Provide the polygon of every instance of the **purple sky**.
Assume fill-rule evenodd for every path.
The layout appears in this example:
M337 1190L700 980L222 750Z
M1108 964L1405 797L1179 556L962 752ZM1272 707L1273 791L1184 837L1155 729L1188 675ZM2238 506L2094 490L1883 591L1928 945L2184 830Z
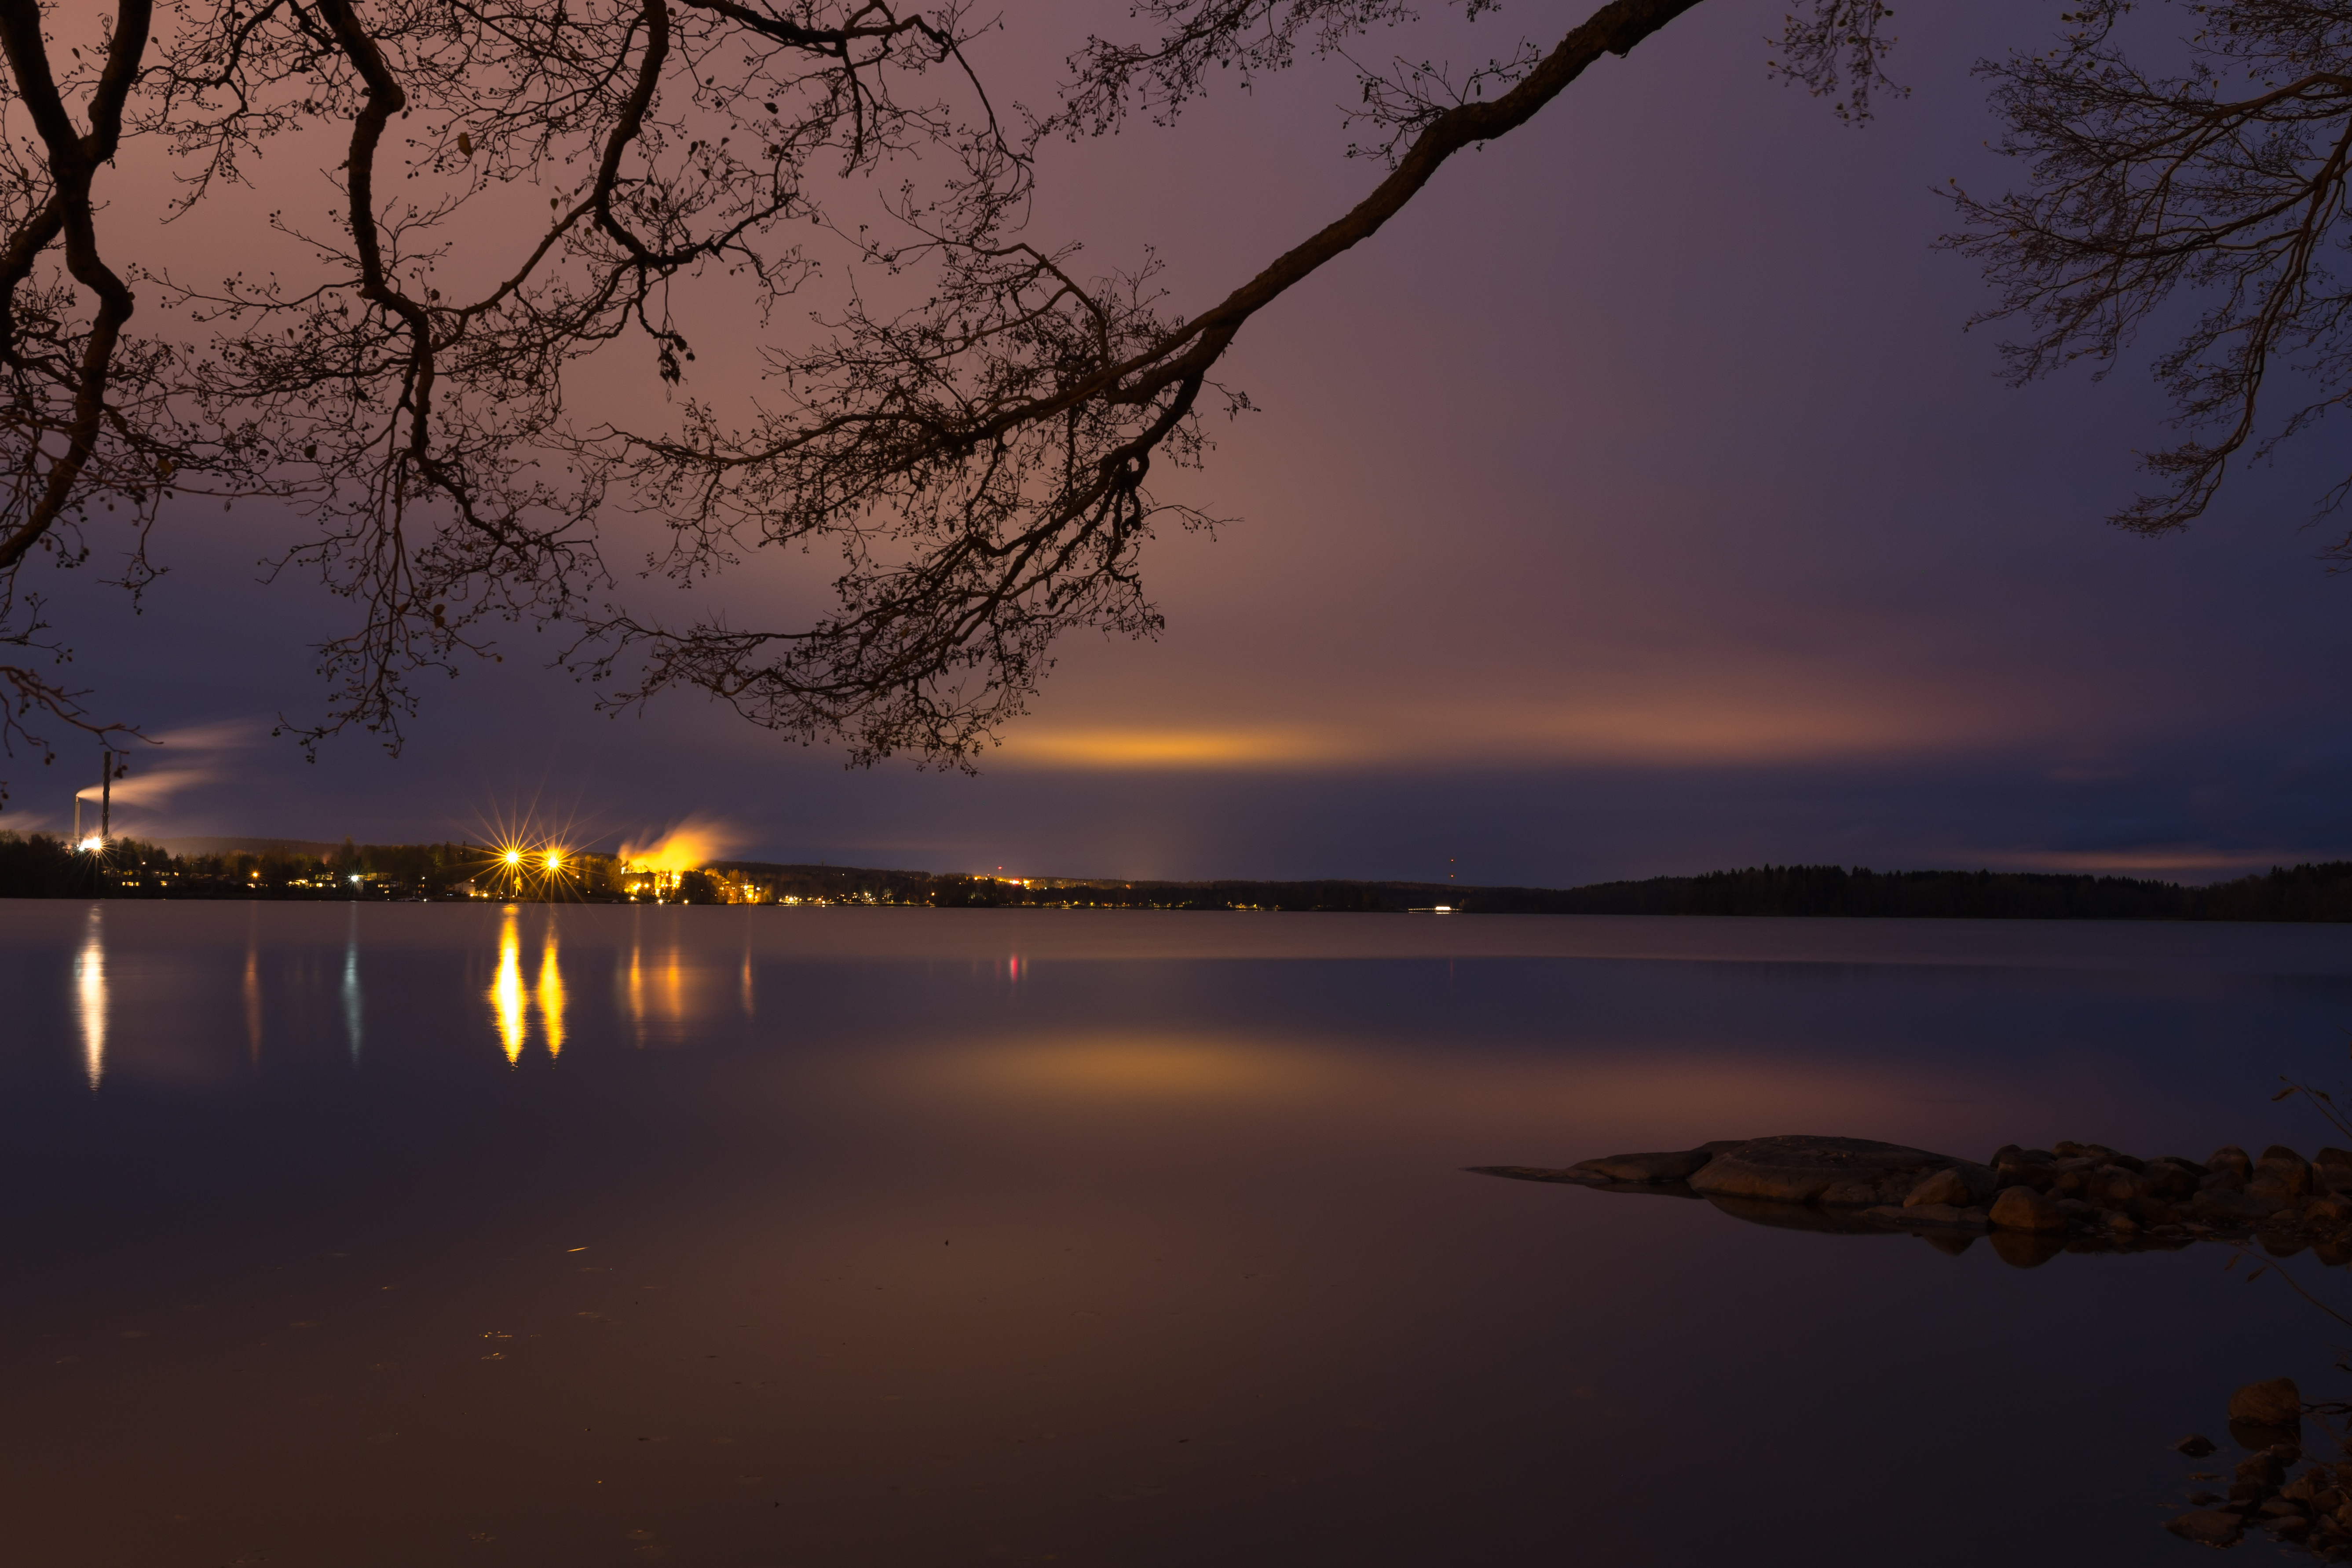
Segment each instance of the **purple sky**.
M1530 126L1453 164L1391 227L1249 325L1223 370L1264 411L1219 428L1211 466L1163 488L1236 521L1215 540L1163 536L1146 570L1170 629L1157 644L1067 643L1043 700L976 778L843 768L685 696L642 718L602 719L526 630L499 664L432 684L403 757L349 737L309 767L267 724L320 709L305 646L340 626L344 606L299 581L260 588L252 567L288 525L244 509L168 517L159 553L173 569L139 618L85 576L58 585L59 621L105 706L183 742L134 759L142 775L179 774L119 817L133 832L410 839L467 832L532 801L606 838L699 813L734 824L746 855L1053 875L1444 877L1551 885L1764 861L2126 870L2200 879L2289 859L2352 854L2340 807L2352 770L2343 668L2347 592L2315 558L2330 535L2303 531L2328 433L2274 469L2242 472L2191 534L2147 542L2099 521L2133 493L2132 450L2167 438L2144 364L2012 392L1997 380L1996 330L1960 330L1988 295L1965 261L1933 252L1945 181L2005 184L1971 59L2039 36L2052 7L2004 1L1910 11L1894 68L1916 89L1859 133L1763 72L1779 5L1712 0L1622 61L1606 60ZM1252 97L1222 92L1178 125L1048 153L1034 238L1083 241L1102 268L1159 249L1178 310L1196 310L1367 189L1377 171L1340 158L1343 77L1302 68ZM1009 16L1000 79L1034 96L1015 48L1055 58L1086 31L1124 27L1124 6L1065 6ZM15 762L6 826L61 825L75 779ZM740 611L822 577L822 557L763 564L725 592ZM1515 7L1502 27L1556 32L1572 8ZM746 341L722 312L696 329L702 342ZM739 374L719 353L702 374L715 393Z

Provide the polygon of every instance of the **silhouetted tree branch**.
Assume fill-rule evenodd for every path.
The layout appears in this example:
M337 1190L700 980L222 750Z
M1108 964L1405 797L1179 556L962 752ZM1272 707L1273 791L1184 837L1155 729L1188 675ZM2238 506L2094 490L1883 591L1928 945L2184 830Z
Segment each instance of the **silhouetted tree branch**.
M1037 689L1057 638L1078 628L1148 637L1161 625L1140 581L1140 549L1156 526L1212 521L1150 493L1153 465L1202 460L1203 408L1248 406L1214 372L1249 320L1402 210L1455 153L1521 127L1604 54L1626 55L1699 0L1613 0L1547 46L1527 40L1467 75L1402 64L1362 71L1360 109L1388 173L1363 198L1198 315L1171 312L1152 263L1109 277L1078 272L1075 250L1022 239L1038 143L1172 116L1221 69L1250 77L1411 18L1402 0L1146 0L1147 44L1087 43L1050 112L1002 119L969 55L986 22L955 0L903 14L887 0L198 0L157 23L150 0L124 0L79 46L53 37L37 0L0 0L10 137L0 137L0 372L6 374L0 642L40 618L16 575L37 557L84 562L83 524L120 507L134 528L124 584L146 584L145 536L166 500L273 498L316 523L275 565L314 572L355 606L354 629L320 650L335 697L305 742L357 724L397 745L416 676L494 649L497 621L577 627L567 658L622 705L690 685L800 739L844 739L856 762L903 752L962 766ZM202 280L146 254L110 262L99 247L100 174L134 135L168 152L179 183L171 217L251 180L269 142L332 155L341 199L328 226L270 216L303 263ZM690 583L770 545L840 551L834 609L797 626L673 624L614 601L599 523L624 510L656 519L669 540L641 569ZM766 342L774 397L733 410L684 394L695 357L675 305L679 289L716 290L772 331L776 306L823 273L845 299L810 340ZM1815 0L1789 26L1778 69L1862 117L1886 47L1879 0ZM633 342L675 414L659 428L572 411L579 364ZM0 667L25 714L92 722L26 663ZM160 324L134 336L135 285L152 286Z
M1967 227L1945 243L1979 259L2003 292L2000 306L1980 320L2016 319L2026 331L2004 350L2013 379L2023 383L2084 358L2109 367L2144 329L2175 305L2200 312L2155 364L2189 439L2142 459L2160 486L2115 516L2116 524L2148 534L2179 529L2206 510L2238 453L2265 458L2352 395L2352 318L2336 259L2352 235L2346 179L2352 154L2352 7L2336 0L2239 0L2156 7L2192 24L2179 47L2184 68L2157 74L2136 63L2120 35L2130 6L2116 0L2079 6L2060 47L1982 64L2007 129L1999 150L2027 163L2030 184L1997 198L1954 189ZM2323 514L2352 495L2352 468L2321 500ZM2352 539L2330 552L2347 559ZM2139 40L2162 53L2166 39Z

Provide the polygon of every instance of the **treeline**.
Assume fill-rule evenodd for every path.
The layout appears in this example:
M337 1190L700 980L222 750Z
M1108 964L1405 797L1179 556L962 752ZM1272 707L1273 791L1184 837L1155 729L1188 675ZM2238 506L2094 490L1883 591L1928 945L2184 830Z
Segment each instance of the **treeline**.
M1017 879L859 868L724 861L688 874L668 896L700 904L756 892L759 901L970 908L1107 908L1209 910L1398 912L1448 905L1458 912L1824 918L2352 921L2352 861L2305 864L2198 888L2147 879L2025 872L1877 871L1832 866L1780 866L1595 884L1572 889L1483 888L1408 881ZM343 847L325 855L293 848L177 857L138 840L116 839L100 860L50 835L0 832L0 898L217 898L435 900L469 897L477 879L502 896L609 900L625 897L617 865L607 857L576 854L560 887L507 886L488 849L462 844Z
M248 898L334 900L398 900L464 897L468 880L485 867L485 850L458 844L361 846L349 843L327 856L292 848L175 856L160 846L131 838L113 838L101 855L79 851L64 839L49 834L0 832L0 898Z
M728 860L710 868L772 886L778 900L955 908L1097 908L1360 911L1396 911L1457 901L1462 890L1444 884L1321 880L1276 882L1238 880L1192 882L1069 879L1005 879L992 877Z
M2145 879L2052 873L1930 871L1882 872L1833 866L1769 866L1700 875L1602 883L1568 889L1482 889L1465 896L1465 907L1485 911L1681 916L2309 921L2352 921L2352 861L2301 865L2199 888Z

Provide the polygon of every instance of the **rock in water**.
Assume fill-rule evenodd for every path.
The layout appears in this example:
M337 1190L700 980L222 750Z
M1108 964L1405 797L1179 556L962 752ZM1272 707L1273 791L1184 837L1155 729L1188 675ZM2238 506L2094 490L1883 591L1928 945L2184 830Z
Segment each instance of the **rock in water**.
M1928 1176L1917 1184L1904 1200L1905 1206L1948 1205L1956 1208L1966 1208L1975 1200L1965 1177L1958 1168L1948 1167Z
M2205 1457L2214 1452L2217 1446L2201 1435L2190 1435L2173 1446L2176 1450L2186 1456L2193 1458Z
M2283 1145L2273 1145L2265 1149L2256 1166L2258 1176L2268 1176L2282 1184L2289 1194L2299 1196L2309 1191L2312 1184L2312 1168L2296 1151Z
M1953 1156L1865 1140L1807 1135L1789 1135L1753 1140L1719 1154L1689 1179L1692 1188L1709 1194L1797 1204L1832 1200L1842 1207L1898 1202L1915 1189L1923 1174L1938 1167L1964 1164Z
M2209 1188L2199 1191L2192 1205L2201 1218L2226 1223L2235 1221L2258 1222L2278 1212L2285 1204L2277 1194L2254 1191L2232 1192L2225 1188Z
M2288 1427L2299 1425L2302 1406L2298 1387L2292 1379L2284 1377L2242 1386L2231 1397L2228 1413L2231 1419L2262 1426Z
M2236 1544L2242 1533L2242 1525L2238 1514L2217 1510L2201 1510L2175 1517L2165 1523L2165 1528L2185 1540L2214 1547L2228 1547Z
M1692 1151L1622 1154L1579 1162L1569 1169L1607 1178L1618 1182L1650 1184L1685 1181L1707 1164L1725 1144L1709 1144Z
M2065 1215L2057 1205L2030 1187L2021 1185L2003 1189L1994 1200L1989 1211L1990 1223L1998 1229L2037 1231L2063 1230L2066 1224Z

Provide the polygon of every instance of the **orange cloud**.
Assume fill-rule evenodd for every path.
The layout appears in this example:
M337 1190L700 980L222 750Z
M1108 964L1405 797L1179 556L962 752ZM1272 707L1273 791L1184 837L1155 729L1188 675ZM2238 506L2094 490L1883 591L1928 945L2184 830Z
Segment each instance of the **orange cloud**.
M2017 738L2014 717L1908 694L1903 699L1845 695L1796 700L1733 691L1673 692L1587 702L1419 705L1377 720L1322 724L1052 726L1016 730L1006 737L1001 757L1009 765L1062 769L1264 770L1340 765L1539 762L1708 764L1933 753Z

